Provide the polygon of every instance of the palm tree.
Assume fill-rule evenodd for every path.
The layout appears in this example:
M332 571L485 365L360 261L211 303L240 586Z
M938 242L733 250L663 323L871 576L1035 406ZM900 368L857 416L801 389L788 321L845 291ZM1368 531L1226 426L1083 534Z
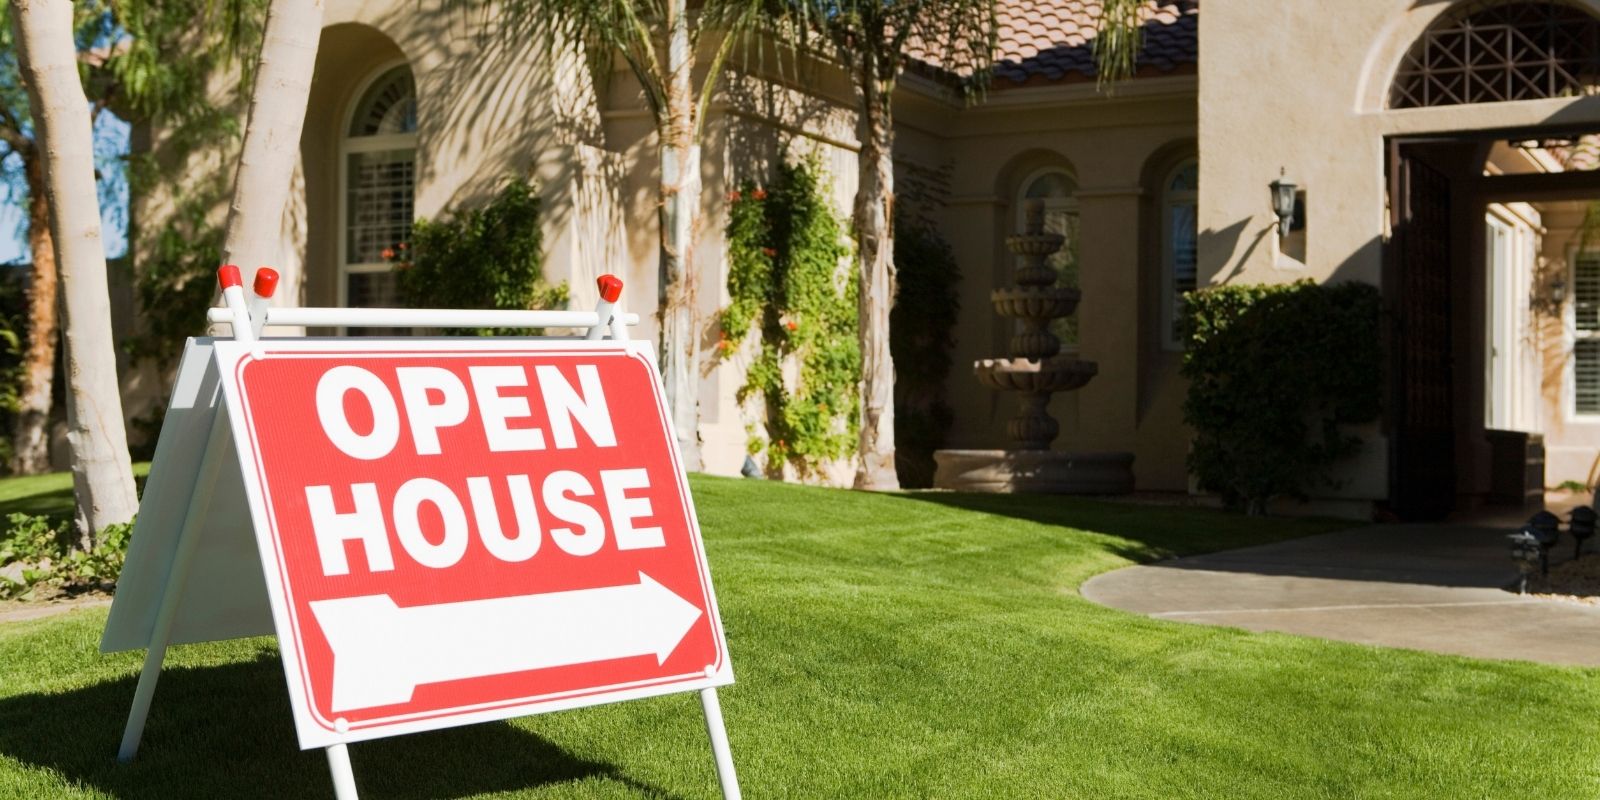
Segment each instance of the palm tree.
M862 135L854 219L860 285L858 315L862 359L860 436L855 488L877 490L899 488L894 465L893 366L890 350L889 313L895 296L893 155L894 133L892 98L902 71L913 55L935 69L969 100L984 90L996 45L996 0L778 0L789 31L803 48L817 40L847 69L856 88ZM1095 53L1103 88L1132 73L1139 44L1138 12L1145 0L1103 0Z
M209 81L218 70L232 66L242 38L252 38L257 31L250 21L264 0L229 0L216 9L216 0L122 0L112 3L88 0L74 4L75 40L93 124L112 111L133 123L159 117L165 126L200 125L211 131L221 130L222 123L208 93ZM6 6L0 8L0 92L0 162L14 154L27 200L28 242L32 257L26 334L12 443L11 472L31 475L49 469L47 429L52 406L58 331L57 274L42 153L35 138ZM197 22L206 33L200 37L193 35Z
M323 0L270 0L249 106L249 114L227 222L222 261L247 267L281 263L280 245L282 216L289 197L291 177L295 167L321 31Z
M96 535L108 525L126 523L137 511L137 499L122 416L112 334L105 259L101 236L89 105L79 75L72 0L10 0L10 12L20 69L27 89L34 130L44 156L44 185L51 212L50 223L64 303L68 381L68 437L73 453L73 473L80 547L92 549Z
M620 56L641 87L657 133L660 164L659 197L659 286L660 358L665 391L686 469L700 469L697 365L699 354L695 289L699 276L690 256L700 208L700 138L707 107L736 41L767 8L755 0L710 0L690 11L686 0L490 0L501 4L501 32L513 39L534 32L552 52L562 52L573 43L580 44L598 93L602 97L615 59ZM691 78L705 37L719 36L699 86Z

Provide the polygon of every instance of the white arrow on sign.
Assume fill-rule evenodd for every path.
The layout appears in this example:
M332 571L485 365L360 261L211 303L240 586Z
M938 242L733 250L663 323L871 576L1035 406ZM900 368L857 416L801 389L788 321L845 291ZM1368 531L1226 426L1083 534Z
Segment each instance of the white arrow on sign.
M641 571L637 584L400 608L385 594L317 601L309 604L334 653L333 708L335 712L407 702L417 685L652 654L662 664L701 617L703 611Z

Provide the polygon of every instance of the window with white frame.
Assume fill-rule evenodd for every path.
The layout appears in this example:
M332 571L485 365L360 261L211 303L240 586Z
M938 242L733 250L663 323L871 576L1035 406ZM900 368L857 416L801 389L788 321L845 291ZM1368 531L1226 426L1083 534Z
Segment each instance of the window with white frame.
M1065 240L1062 247L1046 261L1057 272L1059 286L1076 287L1078 282L1079 222L1078 204L1074 196L1077 186L1074 176L1062 169L1052 168L1035 172L1022 183L1017 205L1017 231L1025 230L1027 202L1035 200L1042 202L1044 232L1060 234ZM1079 341L1076 315L1052 321L1051 331L1061 340L1064 349L1075 350Z
M339 302L348 307L393 307L399 305L395 271L398 265L408 262L416 181L417 107L413 76L408 66L398 65L379 73L358 98L341 144L341 222Z
M1163 184L1161 203L1162 239L1162 259L1161 264L1162 286L1161 308L1163 347L1169 350L1183 350L1181 334L1184 295L1197 287L1197 231L1198 161L1190 158L1169 173Z
M1573 302L1573 352L1572 361L1573 411L1580 415L1600 415L1600 251L1584 251L1577 254L1573 260L1572 290Z

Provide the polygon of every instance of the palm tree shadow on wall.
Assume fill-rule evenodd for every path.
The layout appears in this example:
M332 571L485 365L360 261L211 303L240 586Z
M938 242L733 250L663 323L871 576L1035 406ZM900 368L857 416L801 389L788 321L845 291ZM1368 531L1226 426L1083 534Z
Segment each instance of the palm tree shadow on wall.
M0 699L0 754L116 797L162 799L332 797L332 786L321 751L299 751L278 657L266 652L252 661L204 668L171 668L164 670L138 759L119 765L115 757L135 683L131 676L64 692L27 694ZM365 796L415 800L465 796L581 781L618 782L636 796L672 800L676 795L632 778L613 764L577 757L543 737L504 721L359 743L350 748L357 782Z

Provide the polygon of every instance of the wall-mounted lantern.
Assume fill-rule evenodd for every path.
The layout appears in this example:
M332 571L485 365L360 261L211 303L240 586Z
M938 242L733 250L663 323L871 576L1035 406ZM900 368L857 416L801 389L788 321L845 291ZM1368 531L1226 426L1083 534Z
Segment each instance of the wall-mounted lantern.
M1566 296L1567 288L1566 281L1558 277L1551 285L1550 290L1551 300L1555 306L1559 307L1564 301Z
M1279 221L1278 227L1280 237L1285 237L1289 235L1294 218L1298 185L1287 179L1285 170L1280 167L1280 177L1269 184L1273 209Z

